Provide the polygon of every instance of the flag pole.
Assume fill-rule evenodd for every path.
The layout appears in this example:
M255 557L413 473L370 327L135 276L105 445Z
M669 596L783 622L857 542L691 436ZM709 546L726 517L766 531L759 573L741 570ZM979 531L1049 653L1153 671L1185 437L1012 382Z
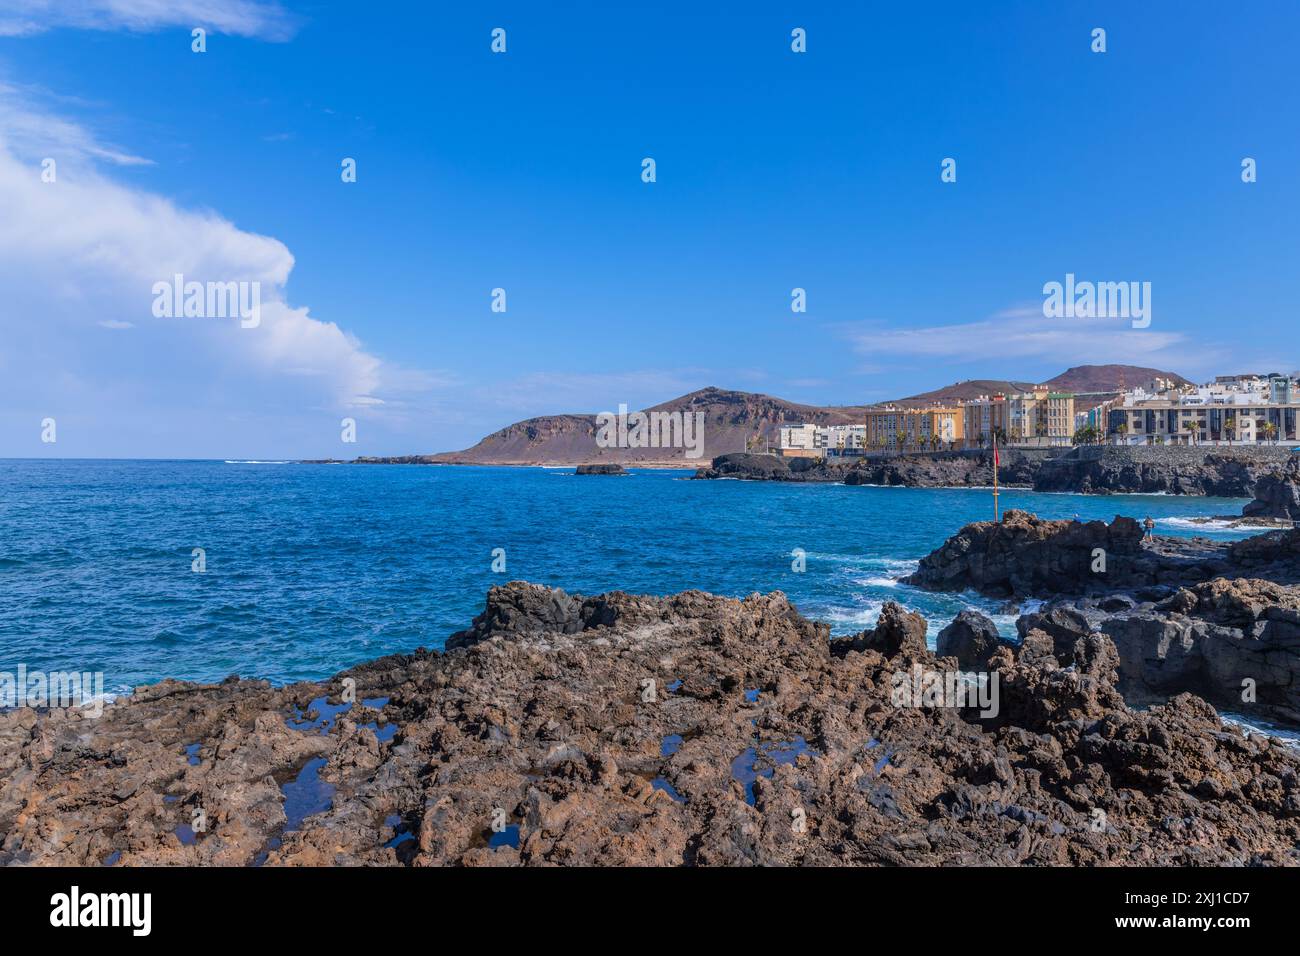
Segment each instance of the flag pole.
M998 473L1000 461L997 444L997 435L995 430L993 433L993 492L995 515L995 522L1000 521L999 508L999 490Z

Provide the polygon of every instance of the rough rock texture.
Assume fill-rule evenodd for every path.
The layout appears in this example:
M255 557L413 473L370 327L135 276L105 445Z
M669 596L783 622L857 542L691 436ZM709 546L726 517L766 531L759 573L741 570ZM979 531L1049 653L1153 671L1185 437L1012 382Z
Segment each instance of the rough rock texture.
M1300 520L1300 457L1291 457L1284 468L1259 477L1254 489L1255 499L1244 506L1243 517L1284 519L1292 521Z
M1034 478L1034 490L1095 494L1118 493L1158 493L1250 498L1260 477L1270 471L1287 452L1273 446L1086 446L1044 460Z
M1179 692L1193 692L1227 708L1290 724L1300 723L1300 589L1261 580L1220 578L1178 590L1158 601L1113 598L1101 601L1054 602L1016 622L1022 637L1035 629L1051 637L1056 654L1093 631L1106 633L1114 642L1120 658L1119 688L1130 703L1151 702Z
M941 453L921 456L903 456L895 458L866 459L845 476L845 484L923 487L983 487L993 485L992 452L981 452L974 454L946 455ZM1005 487L1030 487L1041 459L1039 455L1003 450L1000 455L998 482Z
M1038 596L1100 594L1154 587L1181 587L1217 577L1257 576L1285 583L1300 582L1300 530L1273 532L1230 544L1199 538L1144 537L1143 527L1133 518L1117 516L1111 523L1040 519L1026 512L1010 509L999 522L977 522L966 526L920 562L916 572L904 580L910 584L932 590L961 591L969 588L991 596Z
M990 658L997 649L1007 644L1000 635L994 622L976 610L968 609L961 611L955 619L938 633L936 640L936 653L942 657L956 657L962 668L987 668Z
M235 680L204 686L169 681L139 691L94 720L24 710L0 715L0 862L235 865L266 865L769 864L1300 864L1300 757L1281 743L1223 725L1209 704L1185 694L1142 714L1127 709L1113 686L1119 659L1108 637L1091 633L1075 641L1066 667L1035 629L1018 654L1001 647L989 659L1000 686L998 713L982 721L972 709L896 707L890 698L895 676L917 666L949 671L957 662L924 651L924 622L898 608L887 609L872 632L831 642L825 626L808 622L778 593L738 601L692 592L657 599L614 593L588 599L517 582L491 591L485 610L451 651L386 657L325 682L274 689L261 682ZM193 836L182 828L201 807L209 825ZM347 678L355 681L357 703L337 708Z
M1071 448L1006 448L1000 453L999 482L1006 487L1031 487L1035 490L1092 494L1155 493L1233 497L1249 497L1256 493L1256 483L1276 469L1288 452L1275 446L1193 447L1161 446L1087 446ZM920 487L979 487L992 485L992 455L987 449L877 457L830 462L808 459L786 459L771 455L737 454L717 456L709 467L698 469L697 478L735 477L757 480L777 480Z
M694 477L704 479L729 478L805 482L841 482L851 485L926 487L984 487L993 483L991 452L941 453L828 461L819 459L787 458L763 454L732 454L717 456L709 467L699 469ZM1038 460L1038 454L1003 451L998 480L1006 487L1031 487Z
M580 475L613 475L620 476L630 474L627 470L617 463L599 463L597 464L585 464L577 466L575 470L575 474Z
M831 467L817 460L785 458L767 454L733 453L719 456L714 459L710 467L697 470L695 478L741 478L749 480L801 481L821 481L840 480L821 475L829 474Z

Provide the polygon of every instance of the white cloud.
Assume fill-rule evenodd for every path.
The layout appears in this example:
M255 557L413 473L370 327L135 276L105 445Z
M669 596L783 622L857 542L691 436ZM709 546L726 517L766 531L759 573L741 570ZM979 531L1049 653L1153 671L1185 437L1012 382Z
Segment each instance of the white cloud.
M55 157L62 161L81 162L102 161L124 166L153 165L150 160L136 156L118 148L100 142L79 125L48 113L42 112L24 105L23 98L55 98L44 91L0 81L0 133L7 148L16 154L42 158Z
M0 0L0 36L27 36L62 27L107 31L123 29L138 32L149 32L171 27L201 27L218 33L277 41L291 39L297 28L296 20L278 3L271 0Z
M91 453L220 455L229 450L282 454L287 447L336 452L339 419L347 414L370 423L364 434L375 440L420 419L413 400L441 382L436 376L392 365L367 351L355 335L287 300L286 286L296 260L280 240L243 229L212 210L184 209L165 196L116 182L98 168L116 155L80 126L35 110L20 99L23 89L0 85L0 384L0 442L10 450L30 451L31 421L56 412L60 418L60 450L67 434L96 444L68 446L68 454L85 447ZM158 318L153 311L155 282L170 282L177 273L191 281L259 283L260 325L242 329L239 318ZM43 181L43 156L58 160L54 182Z
M885 356L968 361L1045 359L1074 364L1110 363L1143 364L1152 362L1191 363L1201 347L1192 348L1185 335L1177 331L1160 329L1160 316L1156 316L1150 329L1135 329L1124 319L1046 319L1039 309L1027 308L1007 311L985 320L923 327L855 326L846 332L856 351L868 357Z

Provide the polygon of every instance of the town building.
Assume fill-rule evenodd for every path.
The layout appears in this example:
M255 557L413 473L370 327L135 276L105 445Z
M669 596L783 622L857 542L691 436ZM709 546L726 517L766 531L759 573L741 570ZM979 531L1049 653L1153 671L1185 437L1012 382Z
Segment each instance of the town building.
M817 444L822 453L822 457L844 457L859 456L864 453L866 441L866 426L862 424L823 426L817 429Z
M823 454L818 450L817 437L818 426L811 424L798 424L800 425L781 426L778 435L779 451L783 457L797 457L820 458Z
M996 433L1000 441L1010 444L1031 445L1070 444L1075 431L1075 396L1071 393L1053 392L1044 387L1024 392L1005 395L981 396L962 405L968 447L983 447L989 445Z
M964 413L962 407L936 405L917 408L890 406L869 410L865 413L865 429L866 445L869 450L939 449L957 447L963 440L965 433Z
M996 433L1004 441L1008 428L1007 418L1008 408L1005 395L997 394L990 396L981 396L962 404L965 443L967 447L987 447Z
M1110 440L1125 444L1182 444L1215 443L1251 444L1272 441L1294 441L1298 439L1297 424L1300 419L1300 388L1292 376L1276 374L1266 376L1221 376L1206 385L1157 391L1141 388L1128 392L1109 410L1107 433Z

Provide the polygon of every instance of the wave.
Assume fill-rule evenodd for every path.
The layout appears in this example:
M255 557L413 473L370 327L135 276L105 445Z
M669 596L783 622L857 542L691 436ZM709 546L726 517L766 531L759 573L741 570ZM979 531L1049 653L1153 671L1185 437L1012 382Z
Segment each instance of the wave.
M289 461L269 460L224 460L225 464L263 465L268 464L279 465L293 463Z
M1175 528L1193 530L1207 533L1222 532L1234 533L1242 530L1236 521L1217 518L1198 518L1166 517L1157 519L1155 524Z
M1257 718L1248 719L1241 715L1230 712L1220 712L1221 719L1226 723L1238 726L1249 735L1253 734L1271 737L1282 740L1290 746L1300 748L1300 729L1283 727Z

